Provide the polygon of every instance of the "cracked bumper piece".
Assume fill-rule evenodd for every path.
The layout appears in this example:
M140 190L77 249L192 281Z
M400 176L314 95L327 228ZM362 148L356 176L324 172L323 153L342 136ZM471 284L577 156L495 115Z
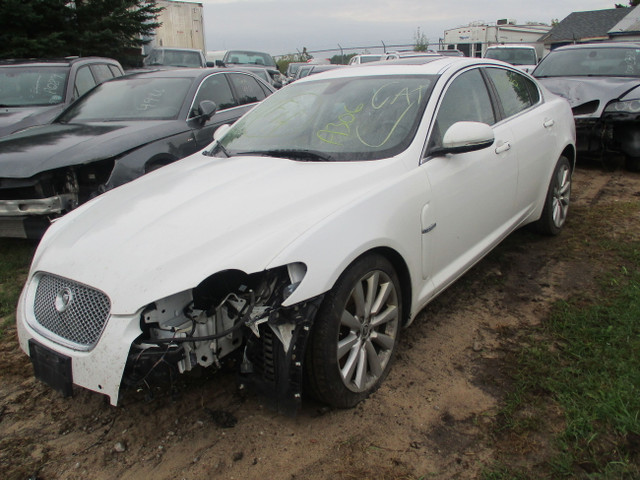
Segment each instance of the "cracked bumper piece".
M71 194L65 194L39 199L0 200L0 237L40 239L50 224L49 217L57 217L67 210L74 204L76 197Z

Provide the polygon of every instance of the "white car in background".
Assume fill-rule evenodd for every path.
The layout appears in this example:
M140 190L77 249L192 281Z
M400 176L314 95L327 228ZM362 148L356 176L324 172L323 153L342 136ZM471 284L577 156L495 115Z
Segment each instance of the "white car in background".
M504 44L491 46L487 48L483 56L487 58L504 61L513 65L527 73L531 73L536 67L539 61L538 55L535 47L531 45L515 44Z
M352 57L349 61L348 65L358 65L373 62L380 61L384 55L381 54L359 54Z
M271 96L227 130L209 148L98 197L52 224L39 246L18 305L17 321L21 348L31 356L36 376L64 394L72 394L72 384L107 395L115 405L123 385L147 382L160 367L182 372L198 367L215 368L234 357L243 379L284 410L297 407L304 392L335 407L352 407L376 390L388 373L400 333L428 303L516 229L530 223L546 234L558 234L566 221L575 153L573 119L568 103L545 90L531 78L503 63L477 59L435 56L418 65L389 64L338 69L298 81Z

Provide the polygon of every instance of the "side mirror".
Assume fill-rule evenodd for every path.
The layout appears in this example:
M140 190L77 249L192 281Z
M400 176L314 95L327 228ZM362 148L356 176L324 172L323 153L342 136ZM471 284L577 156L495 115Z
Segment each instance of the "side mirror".
M206 67L208 68L212 68L216 66L215 62L210 61L206 61Z
M218 108L215 102L208 100L204 100L199 103L198 108L198 113L197 118L203 123L207 121L214 115Z
M231 125L227 124L223 124L215 131L213 135L213 139L216 141L220 140L227 132L231 127Z
M495 137L492 128L487 124L479 122L460 121L455 123L445 131L442 143L442 147L437 148L433 151L429 153L433 155L456 154L470 152L480 150L489 147L494 143Z
M225 63L221 60L215 60L215 66L217 67L224 68L226 67Z

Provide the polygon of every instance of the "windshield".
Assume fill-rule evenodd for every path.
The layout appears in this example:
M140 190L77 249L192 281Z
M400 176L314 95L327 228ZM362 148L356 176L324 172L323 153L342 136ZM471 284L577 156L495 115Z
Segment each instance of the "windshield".
M144 61L146 66L169 66L193 68L199 68L203 66L202 58L200 52L196 51L159 49L154 49Z
M537 63L534 49L524 48L488 48L485 53L485 58L488 58L503 61L515 65L534 65Z
M409 146L414 136L435 80L435 76L410 76L359 77L319 80L292 84L269 97L251 111L232 127L220 141L222 148L213 145L214 152L218 149L229 155L267 155L306 160L325 160L346 161L378 159L396 155Z
M63 103L64 95L69 69L63 66L52 67L42 66L28 66L26 67L0 67L0 105L7 107L38 106L53 105Z
M613 47L611 48L579 48L553 51L542 60L534 72L534 76L539 77L572 76L613 76L636 77L640 74L640 49L629 47Z
M59 117L58 122L66 123L73 122L143 120L165 120L176 119L181 108L193 79L189 78L127 78L103 83L83 97Z
M261 65L273 67L277 67L271 55L262 52L246 51L230 51L226 53L223 62L227 63L245 65Z

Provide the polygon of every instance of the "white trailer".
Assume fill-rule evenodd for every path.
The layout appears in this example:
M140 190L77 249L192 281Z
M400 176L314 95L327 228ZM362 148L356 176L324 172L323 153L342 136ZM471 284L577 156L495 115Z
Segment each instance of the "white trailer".
M194 2L163 0L157 0L157 6L165 8L158 16L157 21L163 23L156 30L149 43L143 47L143 54L147 55L153 47L176 47L197 49L206 52L205 43L203 17L203 4L199 2Z
M539 41L540 37L550 30L551 26L542 24L530 23L518 25L516 21L511 19L500 19L494 24L488 24L481 22L475 22L466 26L445 30L440 49L457 49L463 52L466 56L475 57L483 57L487 47L502 44L523 44L535 46L539 59L544 55L544 45Z

